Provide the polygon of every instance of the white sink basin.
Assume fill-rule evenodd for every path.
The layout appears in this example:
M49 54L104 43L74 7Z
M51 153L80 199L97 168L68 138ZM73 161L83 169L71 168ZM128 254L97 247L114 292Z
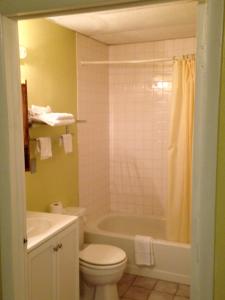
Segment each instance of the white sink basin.
M27 212L27 217L26 221L27 227L27 237L28 241L27 248L28 252L30 251L46 240L50 238L58 232L62 230L66 227L73 223L77 220L77 217L73 216L56 214L37 212Z
M42 218L37 218L39 217L33 218L31 217L30 219L28 216L27 221L27 235L28 239L37 235L38 235L42 234L48 230L49 230L52 225L52 224L49 220Z

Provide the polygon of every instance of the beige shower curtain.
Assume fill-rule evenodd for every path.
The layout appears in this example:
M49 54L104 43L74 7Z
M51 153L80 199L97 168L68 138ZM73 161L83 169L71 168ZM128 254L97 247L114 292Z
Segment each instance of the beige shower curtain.
M168 203L167 236L169 240L181 242L190 242L191 213L192 167L192 150L193 128L194 104L195 82L195 60L194 56L185 56L180 59L175 59L174 64L173 87L173 91L171 107L171 117L168 152L169 159L168 172Z

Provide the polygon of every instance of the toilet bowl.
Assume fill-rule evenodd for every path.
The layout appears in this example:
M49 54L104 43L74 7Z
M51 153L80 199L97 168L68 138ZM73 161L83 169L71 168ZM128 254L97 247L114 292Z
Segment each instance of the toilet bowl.
M83 287L84 293L82 300L119 300L117 288L117 283L121 278L126 267L127 261L126 253L121 249L117 247L109 245L101 244L91 244L84 246L83 242L84 232L84 226L85 220L84 216L85 210L77 208L69 208L65 213L79 216L80 244L80 253L79 257L81 278L84 283Z
M125 269L127 260L125 252L121 249L117 247L109 245L95 244L89 244L84 250L80 251L80 271L83 279L89 287L93 287L95 290L94 296L94 300L119 300L117 288L117 283L121 278Z

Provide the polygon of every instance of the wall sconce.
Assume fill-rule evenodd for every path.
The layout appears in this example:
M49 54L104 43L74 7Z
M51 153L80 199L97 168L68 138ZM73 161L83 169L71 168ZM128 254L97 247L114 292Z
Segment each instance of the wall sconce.
M20 58L21 60L26 58L27 56L27 49L23 46L19 46L19 50Z

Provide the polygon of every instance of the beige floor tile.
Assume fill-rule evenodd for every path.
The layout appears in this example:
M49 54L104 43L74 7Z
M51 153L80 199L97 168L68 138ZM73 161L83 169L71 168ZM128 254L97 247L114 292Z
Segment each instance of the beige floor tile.
M181 284L179 284L178 289L176 295L186 297L190 297L190 286Z
M152 290L156 284L157 280L155 279L149 278L147 277L137 276L132 285L135 286L137 286L142 287L147 289Z
M154 290L161 292L166 293L173 295L175 294L178 288L178 284L176 283L170 282L159 280L154 288Z
M189 298L184 297L180 296L176 296L175 295L174 300L189 300Z
M127 282L118 284L118 291L119 297L125 296L124 295L128 290L131 284L129 283L125 283Z
M136 276L136 275L125 273L119 282L119 284L122 283L130 283L130 284L135 280Z
M139 287L131 286L127 292L125 293L124 297L129 299L136 300L147 300L150 293L151 292L147 289L146 289Z
M173 296L166 293L156 292L158 291L152 291L151 295L149 296L148 300L173 300Z

